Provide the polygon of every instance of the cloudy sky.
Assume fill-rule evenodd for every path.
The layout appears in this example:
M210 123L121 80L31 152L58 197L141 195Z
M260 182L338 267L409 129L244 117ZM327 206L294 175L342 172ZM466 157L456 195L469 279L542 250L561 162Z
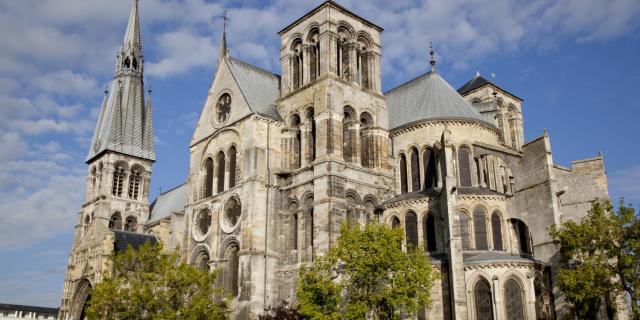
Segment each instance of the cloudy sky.
M570 166L571 161L604 153L612 198L624 197L630 202L640 204L640 155L638 125L640 114L640 96L637 92L640 81L640 0L478 0L368 1L343 0L339 3L386 29L383 34L383 88L387 90L428 70L427 41L432 38L437 53L439 72L457 88L479 71L484 75L497 74L496 83L526 100L523 108L526 140L538 137L546 127L551 135L555 163ZM113 75L116 51L120 47L132 0L0 0L0 302L48 306L58 306L76 215L83 200L86 167L84 163L104 88ZM187 174L188 144L214 72L223 8L230 8L229 41L231 55L279 74L277 31L319 4L320 1L280 0L270 1L140 0L142 33L146 64L146 84L152 85L158 162L154 165L152 197L182 182Z

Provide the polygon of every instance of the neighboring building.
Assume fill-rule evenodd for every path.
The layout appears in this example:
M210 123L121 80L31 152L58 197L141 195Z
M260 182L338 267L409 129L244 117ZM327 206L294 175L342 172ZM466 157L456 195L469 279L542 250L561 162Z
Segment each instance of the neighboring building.
M91 290L109 268L109 256L124 243L136 243L157 238L169 249L179 247L183 261L205 268L220 269L220 284L233 299L234 319L255 319L268 305L295 300L295 279L300 266L325 252L337 239L340 224L346 221L357 226L374 221L406 229L406 246L422 246L442 276L432 289L433 304L419 319L556 319L567 313L562 295L554 285L558 256L547 229L564 218L578 219L585 214L594 198L609 198L602 156L575 162L567 169L554 163L548 133L530 141L524 141L522 99L478 75L457 91L437 72L432 52L431 70L385 93L381 88L381 28L329 0L280 31L281 76L229 56L223 34L217 70L190 145L190 164L186 183L162 194L150 206L147 197L154 155L150 100L143 92L143 65L137 6L135 0L122 49L117 59L115 76L102 107L89 156L86 201L80 211L61 304L61 319L80 319Z
M32 306L9 304L0 303L0 320L19 319L49 319L56 320L58 317L59 308L52 308Z

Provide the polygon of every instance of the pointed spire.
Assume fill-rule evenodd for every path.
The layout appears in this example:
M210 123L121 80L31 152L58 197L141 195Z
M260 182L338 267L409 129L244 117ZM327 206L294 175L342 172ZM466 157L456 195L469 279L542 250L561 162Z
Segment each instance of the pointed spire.
M125 35L124 40L124 48L140 48L141 43L140 36L140 29L138 9L138 0L131 0L133 1L130 15Z
M436 62L435 55L433 48L432 42L433 41L429 40L430 58L431 71L435 71Z
M219 66L223 59L227 57L228 55L228 51L226 39L226 34L227 24L229 20L228 16L227 18L228 9L225 8L224 13L222 17L223 21L223 33L221 38L221 42L219 47L218 66Z

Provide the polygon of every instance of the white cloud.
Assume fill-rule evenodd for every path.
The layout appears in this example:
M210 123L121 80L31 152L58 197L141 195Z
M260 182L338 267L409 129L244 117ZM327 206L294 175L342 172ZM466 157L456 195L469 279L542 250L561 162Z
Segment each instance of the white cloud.
M95 96L99 91L96 86L96 80L88 75L75 73L70 70L64 70L46 74L39 77L33 81L33 85L40 90L47 93L52 93L56 95L87 96Z
M160 61L147 64L147 74L153 76L164 77L183 74L197 67L209 66L212 70L215 66L216 60L216 49L211 38L206 36L199 36L185 30L180 30L161 34L158 37L159 51L165 56Z
M6 132L0 135L0 164L7 161L16 159L22 156L26 149L26 145L18 133L14 132Z

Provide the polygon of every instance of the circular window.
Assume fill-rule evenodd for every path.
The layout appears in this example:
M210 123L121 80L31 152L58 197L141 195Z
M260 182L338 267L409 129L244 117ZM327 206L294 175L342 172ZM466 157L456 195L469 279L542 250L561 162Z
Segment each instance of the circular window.
M226 93L219 97L215 110L216 115L216 121L218 124L222 124L228 120L231 110L231 96Z
M224 211L222 215L220 215L220 224L222 229L225 233L229 233L233 232L238 225L240 220L240 215L242 211L242 206L240 202L236 196L234 196L229 199L224 207Z
M194 221L193 236L196 241L202 241L205 239L209 232L212 220L212 215L210 210L206 209L202 209L196 214Z

